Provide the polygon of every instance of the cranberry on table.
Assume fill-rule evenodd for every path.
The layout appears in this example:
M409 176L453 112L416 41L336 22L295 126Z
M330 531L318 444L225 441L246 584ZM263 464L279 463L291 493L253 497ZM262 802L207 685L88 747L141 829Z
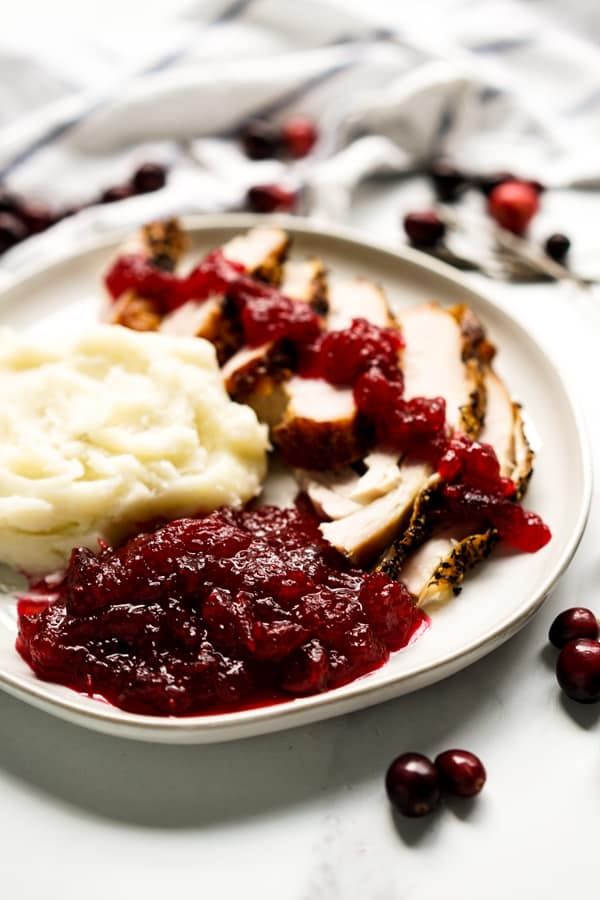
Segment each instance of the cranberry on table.
M439 775L441 787L449 793L462 797L473 797L481 791L486 781L486 771L480 759L474 754L468 751L459 749L452 749L440 753L436 758L434 763Z
M249 121L241 132L240 138L242 147L247 157L253 160L262 160L277 156L281 147L281 134L279 129L271 123L265 120L256 118Z
M421 817L433 811L440 801L440 789L438 772L432 762L422 754L416 753L405 753L394 760L388 768L385 781L388 796L393 806L403 815L409 817Z
M556 670L557 679L564 692L572 699L581 703L591 703L600 701L600 642L583 638L568 642L562 649L558 658Z
M286 150L295 158L301 158L309 154L313 148L318 138L318 132L315 123L309 118L298 116L287 120L284 124L282 130L283 139Z
M409 239L415 246L422 247L433 247L444 237L446 230L445 224L435 211L425 211L423 212L411 212L406 215L403 222L405 231Z
M132 184L133 188L136 193L146 193L155 191L160 189L165 186L167 175L167 170L163 165L156 163L145 163L136 170L132 178Z
M546 254L555 261L559 263L562 263L567 255L571 245L569 238L565 235L561 233L555 233L550 235L545 242L544 247Z
M276 211L290 211L294 208L297 198L296 192L276 184L266 184L253 186L248 190L246 198L248 207L253 211L261 213L268 213Z
M27 229L23 222L13 214L6 212L0 212L0 253L3 253L13 247L27 236Z
M100 203L106 203L117 202L132 197L134 193L132 186L126 184L124 185L118 185L107 189L102 192L100 199Z
M554 620L550 628L548 637L552 644L560 650L570 641L580 638L587 638L593 640L597 640L600 634L600 629L598 621L595 615L589 608L575 607L563 611Z
M468 181L466 175L451 163L442 159L434 162L429 169L429 175L433 184L437 197L444 202L452 202L457 199L467 185Z
M523 235L532 219L539 209L539 193L530 183L516 180L503 182L493 189L489 195L487 207L489 215L502 227L517 235Z

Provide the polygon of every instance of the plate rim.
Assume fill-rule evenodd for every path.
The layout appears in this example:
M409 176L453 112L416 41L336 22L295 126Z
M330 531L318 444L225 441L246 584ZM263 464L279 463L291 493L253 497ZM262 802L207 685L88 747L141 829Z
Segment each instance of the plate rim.
M561 554L524 610L510 614L467 646L429 664L420 664L405 672L371 684L366 681L367 675L339 688L308 697L232 713L166 718L112 711L110 704L98 703L98 709L82 707L75 698L48 696L43 689L44 682L24 687L17 677L0 670L0 688L38 708L80 725L134 739L158 742L193 743L223 742L299 726L377 704L436 682L468 666L517 633L538 611L573 558L583 536L590 512L593 489L593 468L590 442L584 417L573 387L573 380L524 326L483 290L446 264L410 247L365 237L360 229L288 215L261 215L246 213L181 215L185 231L192 232L246 229L257 225L281 227L293 233L331 238L382 253L439 277L473 296L484 305L492 307L495 313L531 344L557 376L572 413L581 466L582 486L575 526ZM8 277L0 286L0 309L4 304L6 295L43 273L60 267L75 259L114 243L131 232L131 227L115 227L91 236L74 250L68 247L45 262L28 264Z

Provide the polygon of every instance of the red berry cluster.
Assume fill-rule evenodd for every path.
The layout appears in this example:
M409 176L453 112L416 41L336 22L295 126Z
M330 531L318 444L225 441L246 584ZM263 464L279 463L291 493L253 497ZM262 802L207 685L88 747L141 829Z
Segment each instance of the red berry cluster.
M411 818L424 816L432 812L439 804L443 791L458 797L473 797L481 791L486 781L486 771L480 759L468 750L452 749L440 753L432 764L430 759L422 754L411 752L402 754L393 761L387 770L385 783L388 796L395 809L403 815Z

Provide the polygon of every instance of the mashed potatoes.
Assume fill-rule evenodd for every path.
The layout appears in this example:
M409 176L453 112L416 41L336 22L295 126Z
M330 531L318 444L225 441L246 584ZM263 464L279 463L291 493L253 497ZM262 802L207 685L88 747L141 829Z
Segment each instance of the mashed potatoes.
M259 492L266 469L267 433L250 408L231 402L223 388L212 345L197 338L174 338L152 333L140 333L114 326L98 325L73 340L35 341L7 330L0 332L0 559L28 573L48 572L64 566L74 545L97 546L98 536L112 543L134 530L136 524L160 517L171 519L224 505L239 505Z

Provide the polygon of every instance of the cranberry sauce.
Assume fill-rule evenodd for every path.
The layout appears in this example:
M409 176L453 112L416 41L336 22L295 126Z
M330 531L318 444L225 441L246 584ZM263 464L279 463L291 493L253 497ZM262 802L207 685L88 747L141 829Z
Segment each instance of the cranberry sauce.
M155 715L181 715L239 709L296 696L312 694L341 685L383 664L391 651L404 647L423 627L426 621L403 586L384 575L355 570L321 537L316 520L296 510L265 507L253 512L222 510L197 519L180 519L148 534L139 535L118 550L74 550L58 599L45 608L22 604L16 647L40 678L55 681L90 694L100 694L122 709Z
M212 295L222 293L244 271L241 265L226 259L221 250L216 250L206 256L204 260L185 276L178 276L156 265L141 254L126 254L118 257L105 275L105 285L111 298L115 301L127 291L132 290L146 298L156 300L162 312L166 313L175 309L189 300L203 300Z

